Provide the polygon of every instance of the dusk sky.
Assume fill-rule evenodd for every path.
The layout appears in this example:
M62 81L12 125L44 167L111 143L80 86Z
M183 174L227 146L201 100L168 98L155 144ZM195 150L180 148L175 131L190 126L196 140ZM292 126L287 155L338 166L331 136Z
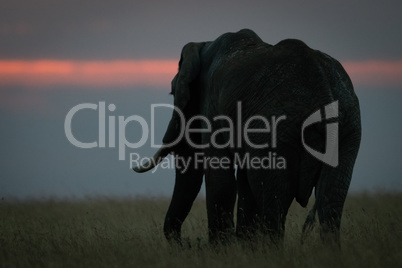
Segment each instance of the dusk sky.
M266 43L275 44L286 38L301 39L312 48L320 50L339 60L351 77L361 104L363 138L351 186L351 192L386 190L402 191L402 141L402 109L400 104L402 100L402 22L400 1L166 1L92 1L84 0L56 1L52 0L36 1L2 0L0 8L0 198L59 197L162 195L171 196L174 183L174 170L160 170L154 173L136 174L131 170L127 155L133 152L150 157L155 151L149 142L137 150L127 148L125 161L118 160L118 148L79 149L67 140L64 130L65 117L71 108L82 103L115 105L116 111L107 111L106 116L124 116L139 115L149 122L151 103L173 103L170 93L170 81L175 75L182 47L190 41L211 41L226 32L234 32L244 28L252 28ZM77 139L88 142L98 139L98 113L92 109L78 113L73 122L73 132ZM156 115L156 143L161 140L172 111L159 111ZM133 123L126 128L127 139L134 142L141 137L138 124Z

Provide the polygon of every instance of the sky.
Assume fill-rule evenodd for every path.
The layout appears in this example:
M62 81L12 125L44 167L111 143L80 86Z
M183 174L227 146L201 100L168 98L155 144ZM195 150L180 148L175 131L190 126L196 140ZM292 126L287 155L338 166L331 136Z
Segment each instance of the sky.
M286 38L302 39L309 46L327 53L341 62L352 79L361 107L363 131L362 142L351 185L351 192L374 191L402 191L402 163L401 159L402 111L400 104L402 97L402 38L400 31L402 24L400 1L266 1L94 1L82 0L59 1L49 0L37 1L1 0L0 5L0 198L80 198L88 196L171 196L174 184L174 171L158 169L155 173L137 174L130 170L129 153L151 156L154 152L149 141L139 149L126 149L126 160L119 160L119 149L117 145L112 149L107 141L104 148L80 149L71 144L67 138L64 129L66 115L76 105L87 103L98 105L106 104L106 119L138 115L150 123L152 103L173 103L170 93L170 81L175 75L182 47L188 42L211 41L226 32L234 32L244 28L252 28L266 43L275 44ZM88 142L98 141L99 117L98 111L88 109L78 112L72 123L72 130L77 139ZM161 141L171 113L161 108L155 112L155 141ZM141 137L141 125L135 122L126 125L125 135L130 142L138 141ZM112 111L107 108L111 103L116 108Z

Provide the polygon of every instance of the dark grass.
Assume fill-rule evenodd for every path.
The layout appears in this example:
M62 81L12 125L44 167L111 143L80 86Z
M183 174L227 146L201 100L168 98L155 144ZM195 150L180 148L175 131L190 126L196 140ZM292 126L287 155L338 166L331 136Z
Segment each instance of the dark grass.
M183 226L184 248L172 246L166 242L162 230L163 221L170 199L145 199L141 198L127 199L107 199L101 198L76 201L47 200L23 201L0 201L0 267L44 267L55 266L78 267L139 267L143 266L162 267L252 267L256 266L275 267L402 267L402 194L381 194L363 194L349 196L345 205L341 233L342 249L338 250L323 245L320 241L318 223L304 244L300 244L301 229L309 208L301 208L296 202L292 205L287 218L284 246L278 250L257 242L252 248L234 241L228 245L213 247L208 244L205 200L198 199Z

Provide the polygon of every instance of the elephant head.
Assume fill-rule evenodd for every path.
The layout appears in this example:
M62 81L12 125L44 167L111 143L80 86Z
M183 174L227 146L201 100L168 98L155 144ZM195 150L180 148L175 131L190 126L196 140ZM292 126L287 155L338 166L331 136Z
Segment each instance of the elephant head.
M171 84L171 93L174 97L174 104L175 108L163 139L163 145L155 154L150 161L142 166L134 167L134 171L139 172L145 172L151 169L161 162L164 157L171 153L177 157L181 157L191 160L187 169L179 166L176 167L175 182L175 187L170 206L165 219L164 228L164 233L168 240L173 239L180 242L181 225L191 209L194 200L198 194L203 180L204 171L195 167L194 160L194 154L198 151L190 146L183 135L181 135L186 121L193 116L200 113L199 108L200 104L199 101L196 81L200 72L200 52L205 43L189 43L183 48L179 65L179 69ZM190 135L193 142L201 142L201 136L195 133Z

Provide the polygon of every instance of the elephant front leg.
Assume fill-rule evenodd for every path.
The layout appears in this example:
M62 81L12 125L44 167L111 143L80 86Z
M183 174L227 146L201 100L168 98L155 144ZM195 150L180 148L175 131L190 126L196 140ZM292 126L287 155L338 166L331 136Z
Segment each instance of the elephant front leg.
M190 166L187 170L176 166L176 172L175 185L173 194L171 202L167 213L165 218L164 227L164 232L165 236L169 241L173 241L177 242L181 245L181 227L183 222L191 209L192 205L200 190L202 183L204 174L202 169L195 169Z
M236 198L236 182L234 173L234 169L231 168L226 170L219 169L221 170L208 169L206 173L206 194L208 221L209 237L210 243L216 243L228 241L233 236L235 232L233 215Z

